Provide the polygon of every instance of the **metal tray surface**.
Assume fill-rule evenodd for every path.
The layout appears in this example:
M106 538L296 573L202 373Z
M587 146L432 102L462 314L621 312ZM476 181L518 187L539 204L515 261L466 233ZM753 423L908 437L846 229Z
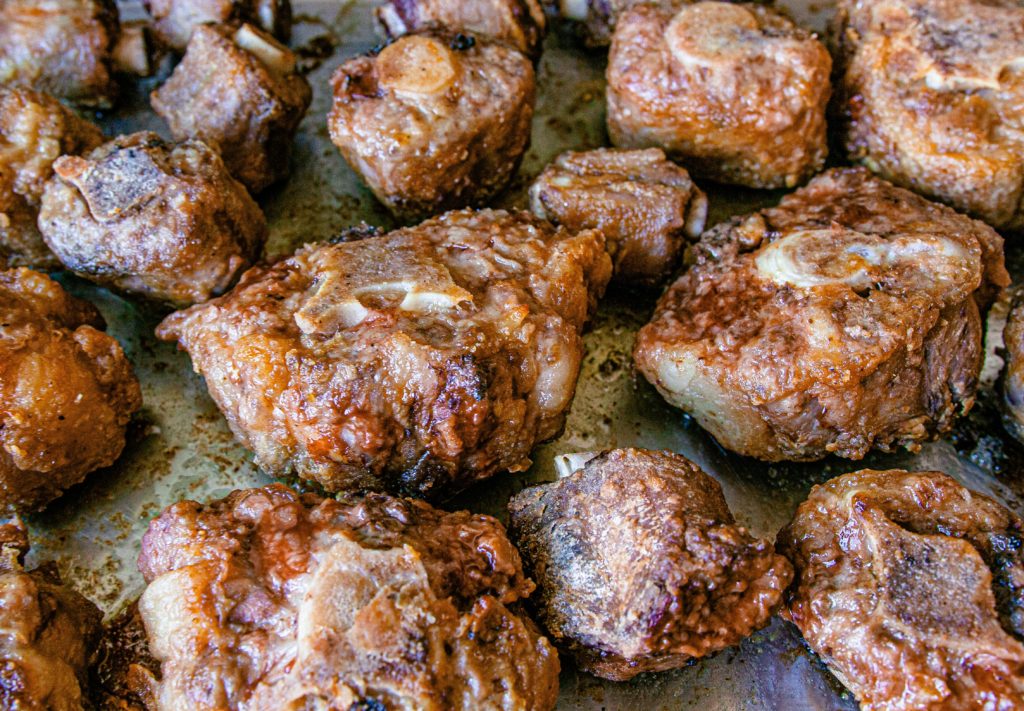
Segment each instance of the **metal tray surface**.
M730 454L679 411L668 406L632 369L630 355L634 334L651 313L656 293L610 293L586 338L587 353L568 425L560 439L537 448L529 473L494 477L446 505L505 517L507 498L528 484L554 479L552 457L559 453L625 446L674 449L695 461L720 482L738 520L756 534L773 538L814 484L862 467L940 469L1024 514L1023 449L1003 432L995 407L994 382L1002 363L998 356L1005 299L991 312L984 386L976 408L948 440L926 445L919 454L872 455L860 463L833 459L811 465L769 465ZM114 467L93 474L42 513L28 518L34 544L30 562L55 560L66 581L93 600L112 618L138 597L144 585L135 565L140 540L151 518L178 499L211 500L238 488L265 485L272 480L254 467L250 453L236 443L187 356L152 335L163 313L151 305L130 301L64 274L59 279L74 293L96 303L109 322L109 332L123 344L142 384L145 406L129 431L129 445ZM331 72L346 58L377 45L369 0L294 0L297 22L293 44L312 65L313 104L298 136L291 180L261 200L271 225L268 256L286 254L302 243L324 239L360 221L389 228L392 220L345 164L327 135ZM628 683L609 683L578 672L564 659L559 709L700 708L704 711L744 709L855 709L857 705L805 646L794 627L778 619L739 646L677 671L643 675ZM539 68L539 96L532 145L513 188L499 201L502 206L525 206L525 188L545 164L563 150L604 146L604 54L584 51L567 30L551 32ZM101 120L109 135L147 128L167 133L148 107L148 93L159 81L158 77L129 90L119 110ZM712 222L777 202L782 193L745 191L706 185L712 201ZM830 3L785 0L782 4L804 25L822 32L831 13ZM1021 273L1020 255L1011 248L1007 253L1014 275ZM125 2L124 17L139 16L139 7Z

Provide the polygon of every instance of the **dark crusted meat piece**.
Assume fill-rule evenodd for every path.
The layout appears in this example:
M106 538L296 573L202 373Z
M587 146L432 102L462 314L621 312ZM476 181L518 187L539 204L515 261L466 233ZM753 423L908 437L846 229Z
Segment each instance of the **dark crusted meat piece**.
M1018 0L840 0L834 30L837 45L837 99L846 149L851 157L886 178L968 212L999 228L1024 229L1024 41L1024 5Z
M535 79L532 64L522 53L503 45L444 35L418 34L405 36L386 46L379 54L353 58L341 65L333 76L334 102L329 118L330 137L353 168L387 207L404 220L430 216L448 209L482 205L508 185L528 145L535 97Z
M477 0L471 3L460 0L390 0L375 10L376 17L386 37L392 39L413 32L434 29L476 36L504 43L534 58L539 56L546 26L545 13L538 0Z
M0 526L0 707L14 711L78 711L92 707L88 700L88 668L94 656L101 633L101 612L93 603L62 584L55 567L51 563L32 571L24 571L22 560L28 549L27 533L19 522Z
M0 254L5 255L10 266L30 266L46 269L59 268L59 262L46 246L36 226L39 206L44 186L53 174L52 163L62 155L75 155L90 151L103 142L103 135L95 124L79 117L51 96L27 89L11 89L0 86Z
M1024 692L1024 522L1006 508L938 472L874 471L866 470L838 477L813 489L777 542L781 553L789 556L798 572L783 614L798 626L808 643L856 697L864 711L905 711L925 709L1020 709Z
M1003 420L1009 432L1024 443L1024 291L1018 290L1013 300L1004 332L1005 359L1006 363L1001 379Z
M112 105L117 89L112 72L112 54L119 33L118 12L114 0L3 0L0 4L0 85L35 89L84 106L107 108Z
M159 42L179 52L184 51L195 29L199 26L210 23L238 26L245 22L255 25L284 42L289 41L292 24L292 12L290 0L142 0L153 21L152 25Z
M242 491L206 506L191 502L176 503L152 523L142 542L139 566L148 584L139 604L154 656L161 661L162 680L155 688L157 710L233 708L245 711L297 708L451 711L485 709L527 711L553 709L557 694L559 665L555 651L526 616L517 613L518 603L534 589L500 523L489 516L442 512L422 502L376 494L335 500L297 494L280 485Z
M629 449L608 451L587 462L583 468L558 481L524 490L510 501L510 532L540 590L532 602L543 625L556 643L575 658L581 669L611 680L626 680L640 673L681 667L691 660L735 644L765 624L779 605L793 572L787 560L775 554L772 543L755 538L735 523L718 483L685 458L674 453Z
M569 230L597 229L604 233L613 263L614 278L618 281L654 285L671 274L678 265L688 238L697 238L704 229L708 205L706 195L693 184L685 170L666 160L664 153L658 149L636 150L597 149L592 151L564 153L545 169L530 189L531 210L538 216L566 226Z
M90 471L113 464L125 445L125 429L131 415L141 407L141 389L118 342L96 329L104 326L101 316L91 304L74 298L48 277L24 268L0 271L0 508L38 509L61 494L63 490L83 480Z
M821 42L772 9L762 5L701 1L676 10L662 6L639 4L618 19L610 53L607 73L608 131L614 145L629 148L658 147L689 169L695 177L760 188L798 185L822 167L827 153L825 113L830 91L831 58Z
M168 145L155 134L144 132L120 137L101 146L86 157L61 157L54 165L56 176L46 185L38 225L47 244L66 267L82 277L106 286L180 306L200 302L227 290L242 272L259 256L268 233L264 215L243 186L230 176L217 152L199 140Z
M228 170L254 194L288 175L292 144L298 126L310 104L312 93L306 78L296 72L296 57L289 49L251 25L245 24L236 30L226 26L202 25L195 30L184 57L168 81L151 95L153 110L167 121L175 140L199 139L218 149Z
M767 460L815 460L832 453L858 460L873 446L887 451L902 445L911 448L950 429L956 416L973 406L983 357L981 313L1008 279L1004 266L1002 238L989 227L872 176L862 168L827 171L773 208L724 223L707 232L695 249L696 264L662 296L651 322L640 331L633 356L640 370L671 403L685 409L728 449Z
M611 273L600 232L569 233L524 213L467 210L448 214L415 227L353 242L309 245L276 265L251 269L229 295L168 317L157 330L160 337L181 342L241 442L254 451L260 467L277 476L294 472L333 491L366 488L434 496L449 494L501 471L527 469L531 448L561 431L574 391L582 355L581 331Z

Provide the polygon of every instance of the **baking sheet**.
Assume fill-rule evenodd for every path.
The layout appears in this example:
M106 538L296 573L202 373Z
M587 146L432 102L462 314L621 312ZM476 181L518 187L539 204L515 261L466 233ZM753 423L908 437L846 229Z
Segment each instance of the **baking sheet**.
M504 517L507 498L531 482L553 479L552 455L564 452L630 446L672 449L693 459L720 482L738 520L759 535L773 538L815 482L867 466L942 470L1024 514L1021 447L1005 436L995 413L992 383L1001 363L996 353L1005 303L992 312L985 385L976 409L948 441L926 445L920 454L872 455L861 463L833 460L811 465L768 465L727 453L679 411L669 407L630 367L633 335L650 314L657 294L609 294L586 338L587 354L571 416L562 437L535 450L535 466L525 475L497 477L458 497L448 508L467 508ZM270 483L235 441L185 354L154 339L153 330L163 314L154 307L131 302L71 277L60 277L72 292L97 304L132 361L141 382L146 405L130 430L127 450L116 465L93 475L41 514L28 519L34 542L32 561L55 560L65 579L114 618L138 596L144 583L134 567L140 539L150 519L164 507L183 498L211 500L238 488ZM293 1L297 17L294 44L311 64L329 54L310 75L315 98L296 142L293 174L288 184L261 199L271 225L269 255L285 254L304 242L322 239L361 221L390 228L390 218L348 168L328 138L325 117L331 101L329 77L342 59L375 46L370 2ZM778 620L737 647L678 671L644 676L622 684L601 681L564 664L559 709L681 708L722 709L854 709L857 705L802 643L794 627ZM560 151L604 145L603 54L584 52L567 32L551 34L539 70L539 96L532 146L514 186L499 203L522 206L529 181ZM148 109L147 93L156 79L129 93L118 113L101 121L110 134L147 128L166 132ZM776 202L781 194L738 190L707 185L714 221ZM821 31L831 12L829 3L783 2L802 23ZM1019 253L1010 249L1011 272L1020 274ZM124 16L139 16L138 7L126 3Z

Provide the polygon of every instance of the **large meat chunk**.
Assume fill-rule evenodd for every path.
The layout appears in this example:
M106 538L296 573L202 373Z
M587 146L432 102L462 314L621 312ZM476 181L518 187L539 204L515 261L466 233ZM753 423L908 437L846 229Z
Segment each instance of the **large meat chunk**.
M670 275L678 265L688 239L696 239L704 229L708 205L706 195L693 184L685 170L666 160L664 153L658 149L636 150L597 149L591 152L565 152L545 169L530 189L531 209L537 216L565 226L570 230L598 229L605 235L616 281L653 285Z
M798 626L808 643L856 697L864 711L907 711L925 709L1018 709L1024 698L1024 593L1024 522L1006 508L938 472L874 471L866 470L838 477L814 488L778 541L779 550L793 561L797 573L784 614Z
M39 206L45 184L53 175L53 162L62 155L76 155L93 150L103 142L103 135L95 124L79 117L51 96L30 90L0 87L0 250L11 266L30 266L47 269L59 267L59 262L46 246L36 226Z
M125 445L125 429L131 415L141 407L140 387L118 342L96 329L104 326L99 312L90 304L73 297L48 277L24 268L0 271L0 508L38 509L61 494L63 490L83 480L90 471L113 464Z
M179 52L185 50L195 29L204 24L225 24L237 27L246 22L253 24L282 41L287 42L290 36L292 23L292 12L290 0L143 0L144 5L153 19L152 25L158 40L163 44Z
M244 270L259 256L267 236L266 218L243 186L232 178L215 150L198 140L168 145L155 134L144 132L116 138L83 157L62 156L54 165L56 175L45 187L38 225L47 244L68 270L97 283L179 306L200 302L227 290Z
M0 5L0 85L35 89L84 106L107 108L111 106L117 90L112 71L112 54L119 34L118 12L114 0L1 0Z
M460 35L418 34L403 36L376 53L345 61L333 76L334 102L329 118L330 137L382 203L403 219L427 217L450 209L482 205L508 185L528 145L535 97L535 77L531 61L514 49Z
M793 186L807 179L822 167L827 153L825 112L830 93L831 58L823 45L813 36L765 5L700 2L676 10L669 6L640 4L624 13L617 22L607 69L608 132L614 145L629 148L658 147L689 169L694 176L759 188Z
M456 211L414 227L355 242L311 245L273 266L253 268L227 296L170 316L158 328L160 337L181 342L240 440L256 453L258 465L274 475L294 474L317 481L328 490L381 489L433 496L449 494L502 470L524 471L533 445L560 432L573 396L582 355L580 333L611 273L600 232L570 235L524 213Z
M651 322L639 332L634 354L638 367L669 401L687 411L727 448L766 460L815 460L832 453L857 460L873 446L887 451L901 445L913 449L923 441L950 430L955 417L973 406L983 357L981 313L1008 279L1003 263L1002 240L992 228L874 177L863 168L829 170L773 208L724 223L706 233L696 248L696 264L663 295Z
M185 55L168 81L151 95L154 111L167 121L175 140L198 139L219 150L228 170L253 193L257 193L288 175L293 140L299 124L310 104L312 93L306 78L296 72L296 57L290 50L251 25L245 24L235 31L227 26L202 25L195 30Z
M338 500L298 495L279 484L240 492L206 506L191 502L177 503L152 522L142 544L139 566L149 586L138 603L154 656L161 662L162 680L155 687L156 708L167 711L231 708L246 711L310 708L453 711L482 709L528 711L554 708L559 667L556 653L527 617L517 613L518 603L534 589L500 523L489 516L442 512L422 502L376 494Z
M511 534L540 590L534 602L539 618L557 645L569 652L583 670L614 680L624 680L646 671L660 671L685 666L688 662L737 643L765 624L778 606L793 574L790 564L766 541L756 539L735 523L718 483L685 458L672 453L630 449L608 451L587 462L583 468L553 483L526 489L510 501Z
M1024 70L1024 6L1017 0L840 0L835 29L840 80L837 90L848 155L888 179L972 214L997 227L1017 230L1024 227Z
M88 667L94 657L101 632L102 613L93 603L62 584L54 566L49 564L28 572L22 565L28 546L26 530L17 522L0 526L0 707L17 711L79 711L92 708L88 698Z

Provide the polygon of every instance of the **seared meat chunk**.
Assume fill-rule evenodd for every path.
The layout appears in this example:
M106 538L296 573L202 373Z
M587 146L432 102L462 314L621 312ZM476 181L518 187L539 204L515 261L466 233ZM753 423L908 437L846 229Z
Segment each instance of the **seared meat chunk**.
M924 709L1018 709L1024 696L1024 567L1022 520L1005 508L938 472L874 471L866 470L838 477L813 489L777 542L781 553L789 556L797 571L784 615L797 625L808 643L855 696L864 711L896 711Z
M168 81L151 95L154 111L167 121L175 140L199 139L219 150L228 170L254 194L288 175L292 143L298 126L310 104L312 93L308 81L296 71L296 57L290 50L251 25L245 24L235 31L226 26L202 25L195 30L185 55Z
M118 342L98 330L104 323L94 306L71 296L47 276L22 268L0 271L0 508L37 510L61 494L63 490L83 480L90 471L113 464L125 445L125 429L131 415L141 407L140 387Z
M292 19L291 0L142 0L153 21L153 28L158 40L166 46L180 52L185 50L195 29L204 24L228 24L236 27L246 22L255 25L284 42L290 38Z
M334 102L329 118L330 136L344 156L382 202L403 220L433 215L448 209L482 205L508 185L528 145L535 97L534 69L524 54L502 45L432 34L407 35L386 46L379 54L354 58L344 63L333 76Z
M230 177L218 153L199 140L168 145L155 134L144 132L120 137L101 146L86 157L61 157L54 165L56 175L45 187L38 225L47 244L69 270L96 283L180 306L201 302L230 288L240 273L259 256L267 235L265 217L242 185Z
M888 179L969 213L999 228L1024 229L1024 45L1024 6L1017 0L840 0L835 30L838 46L839 84L837 91L848 155Z
M503 470L525 471L532 447L560 432L574 393L582 355L581 330L611 274L602 234L588 231L575 236L524 213L466 211L450 213L415 227L353 242L307 245L287 260L247 271L238 287L226 296L168 317L157 330L160 337L180 341L240 440L255 452L258 465L273 475L297 474L330 490L382 489L425 496L447 495Z
M652 320L639 332L634 356L639 369L671 403L686 410L726 448L766 460L816 460L830 453L859 460L872 446L888 451L900 445L916 450L920 442L950 430L956 416L967 411L974 402L983 355L981 313L1008 279L1003 263L1002 240L992 228L874 177L863 168L829 170L773 208L724 223L707 232L695 249L696 264L662 296Z
M207 506L182 501L153 521L143 540L138 566L149 584L138 604L154 656L161 662L162 679L155 688L156 707L162 710L231 708L248 711L294 708L448 710L503 709L528 711L554 708L559 668L556 652L526 616L517 613L518 603L534 589L500 523L489 516L442 512L420 501L374 494L337 500L297 494L281 485L236 492Z
M768 622L792 577L792 566L767 541L756 539L735 523L719 484L684 457L668 452L629 449L608 451L587 462L583 468L556 482L526 489L510 500L511 534L539 588L535 603L540 620L556 643L575 658L579 668L610 680L627 680L640 673L683 667L691 660L735 644Z
M1024 443L1024 291L1018 290L1013 300L1004 332L1005 360L1005 369L1001 377L1001 383L1003 402L1003 420L1008 431L1015 437Z
M666 160L664 153L658 149L634 150L599 149L587 152L566 152L544 170L530 190L531 209L537 216L565 226L570 230L597 229L604 233L612 259L615 280L653 285L670 275L679 262L688 238L697 238L703 230L707 214L707 197L693 183L685 170Z
M11 89L0 87L0 251L12 266L31 266L46 269L59 268L59 262L46 246L36 226L39 206L45 184L53 175L52 163L62 155L75 155L92 150L103 142L103 135L96 125L79 117L51 96L26 89Z
M504 43L534 58L539 56L546 26L545 14L538 0L477 0L471 3L460 0L390 0L374 11L386 38L391 39L413 32L428 30L439 30L470 35Z
M35 89L83 106L109 108L118 90L112 74L112 54L119 32L118 13L114 0L1 0L0 5L0 85Z
M678 10L658 5L637 5L618 18L607 71L608 132L614 145L629 148L658 147L689 169L693 176L758 188L791 187L804 181L822 167L827 153L825 112L830 92L831 59L825 47L813 36L773 10L762 5L698 2Z
M23 570L23 558L29 548L26 531L19 522L0 526L0 671L0 704L5 709L20 711L78 711L92 707L88 700L88 670L101 634L101 612L93 603L62 584L54 565L48 564L32 571Z

